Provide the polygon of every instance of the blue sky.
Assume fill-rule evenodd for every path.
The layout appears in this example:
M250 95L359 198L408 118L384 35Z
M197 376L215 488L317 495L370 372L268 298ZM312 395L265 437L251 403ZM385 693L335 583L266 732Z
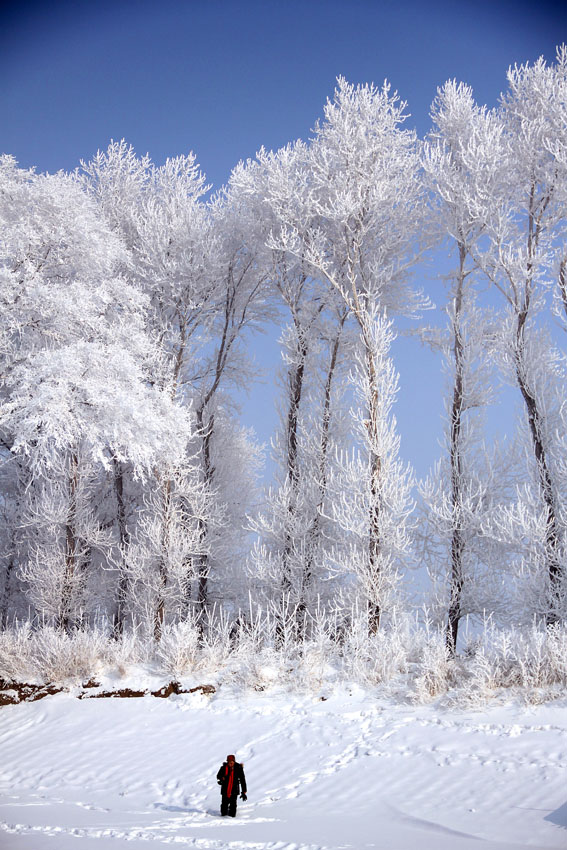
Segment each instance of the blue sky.
M276 148L296 138L307 138L339 74L356 83L388 80L408 103L412 124L422 136L427 131L429 107L438 86L451 77L471 84L479 102L495 105L509 65L534 60L541 55L553 62L556 45L567 40L567 16L564 3L542 2L383 2L379 0L307 0L300 2L213 0L113 2L20 2L3 2L0 24L0 150L14 155L23 167L35 165L39 171L70 170L114 139L125 138L141 154L149 152L155 162L193 149L210 182L221 186L238 160L252 156L259 147ZM401 373L401 389L396 412L402 434L402 453L423 475L438 453L442 382L435 359L415 343L406 341L396 346L396 361ZM255 388L244 407L243 420L255 426L261 439L268 440L275 421L269 387L277 359L277 329L272 329L258 345L258 358L268 365L268 382ZM434 295L442 292L430 269L424 282Z

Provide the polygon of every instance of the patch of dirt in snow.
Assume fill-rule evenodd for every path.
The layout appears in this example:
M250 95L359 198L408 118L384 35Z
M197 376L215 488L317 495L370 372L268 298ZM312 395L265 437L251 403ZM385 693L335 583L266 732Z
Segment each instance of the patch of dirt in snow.
M215 686L210 684L201 685L191 688L185 689L175 680L154 691L148 690L136 690L129 688L101 690L101 685L94 680L90 680L78 689L75 695L80 699L109 698L139 698L149 695L160 698L168 698L173 695L200 693L210 696L216 692ZM68 688L51 684L41 685L22 683L7 683L0 679L0 707L25 702L31 702L42 699L47 696L69 691ZM90 693L91 689L97 689L97 693Z
M54 685L39 685L24 683L7 683L0 679L0 707L25 701L32 702L57 693L61 692L62 688Z
M564 848L567 842L567 721L560 706L535 709L511 705L474 713L437 713L433 707L411 707L380 704L367 693L333 695L323 702L315 698L254 694L245 697L218 693L203 703L193 694L174 694L171 700L76 700L62 693L38 703L7 706L0 714L0 847L4 850L80 850L117 848L127 840L129 850L173 845L204 850L410 850L479 850L507 850ZM249 802L239 802L237 818L220 818L216 773L227 752L235 752L245 766L249 789Z

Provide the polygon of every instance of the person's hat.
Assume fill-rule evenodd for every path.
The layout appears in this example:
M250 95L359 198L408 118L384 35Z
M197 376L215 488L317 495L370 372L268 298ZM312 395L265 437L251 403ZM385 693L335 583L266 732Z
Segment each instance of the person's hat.
M232 754L228 754L226 758L227 762L231 760L235 761L235 755Z

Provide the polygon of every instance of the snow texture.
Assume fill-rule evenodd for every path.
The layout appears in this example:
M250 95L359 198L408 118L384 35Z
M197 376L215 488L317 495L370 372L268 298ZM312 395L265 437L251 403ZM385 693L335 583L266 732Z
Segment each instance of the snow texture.
M133 850L173 846L211 850L363 850L380 847L389 850L518 850L522 848L564 848L567 844L567 720L564 700L533 708L509 704L475 712L446 712L432 706L394 706L354 687L329 695L254 694L245 697L223 690L211 698L196 693L164 699L78 699L63 693L39 701L0 709L0 847L4 850L104 850L126 845ZM248 803L240 802L236 819L220 818L216 771L229 751L244 762L249 789Z

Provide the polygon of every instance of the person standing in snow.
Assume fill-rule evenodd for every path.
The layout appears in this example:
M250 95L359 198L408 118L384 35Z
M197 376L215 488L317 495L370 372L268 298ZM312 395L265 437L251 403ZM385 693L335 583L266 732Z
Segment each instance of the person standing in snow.
M217 773L217 781L221 788L221 816L231 815L233 818L236 814L238 793L245 802L247 798L247 789L245 776L242 763L236 763L234 754L229 754Z

